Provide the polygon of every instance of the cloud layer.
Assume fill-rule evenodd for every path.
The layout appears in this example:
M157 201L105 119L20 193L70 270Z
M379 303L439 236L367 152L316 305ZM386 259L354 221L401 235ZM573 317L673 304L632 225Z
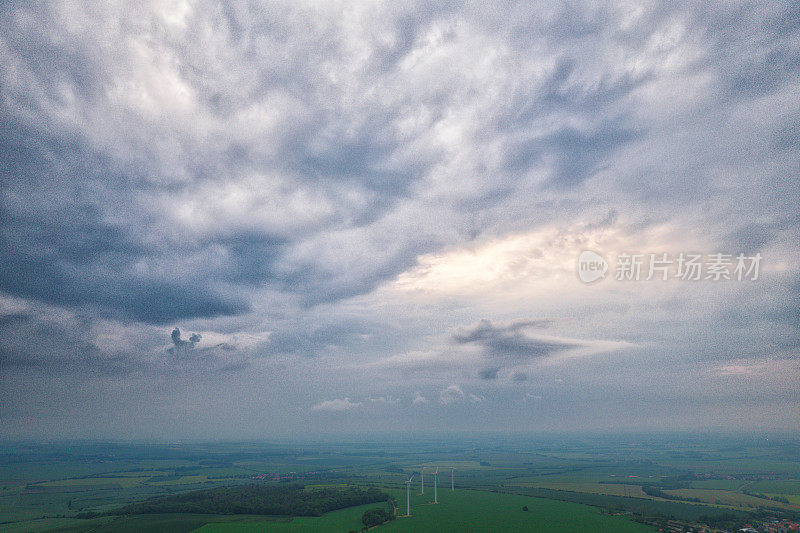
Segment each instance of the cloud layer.
M336 410L362 418L386 408L385 427L423 412L420 424L440 428L435 408L460 409L452 424L471 425L470 409L490 409L498 425L540 427L508 407L510 401L541 396L544 419L578 428L605 421L610 427L671 405L689 420L734 420L790 402L785 383L795 378L800 335L797 321L800 134L800 28L794 4L581 2L493 5L212 1L117 2L89 7L66 1L8 5L0 16L0 371L5 435L28 435L63 427L57 420L28 423L64 402L65 390L79 390L74 403L87 414L63 430L82 437L111 426L97 420L134 417L147 435L197 431L172 406L189 405L205 414L197 427L237 433L237 415L253 424L268 412L288 433L308 429L308 413ZM624 252L763 253L764 269L758 284L670 283L581 285L573 263L583 248L609 254ZM732 405L724 379L751 379L754 407ZM614 407L604 415L583 417L598 396ZM33 397L25 386L44 376L56 376ZM138 387L152 387L153 405L141 404ZM219 388L213 400L194 396L202 387ZM690 411L675 398L714 408ZM662 396L640 404L656 384ZM787 417L775 425L797 427Z

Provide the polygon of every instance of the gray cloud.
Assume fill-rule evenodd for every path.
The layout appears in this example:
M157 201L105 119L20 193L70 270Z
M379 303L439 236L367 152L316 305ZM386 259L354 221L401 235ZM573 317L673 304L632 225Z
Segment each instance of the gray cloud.
M191 334L188 339L183 339L179 328L175 327L171 334L172 346L167 349L167 353L174 356L185 364L195 365L191 371L233 373L249 368L251 355L246 353L237 353L237 346L229 342L222 342L214 345L196 348L203 336L198 333Z
M3 189L3 201L0 205L0 219L3 223L0 239L0 289L12 295L37 299L53 304L96 309L103 314L155 323L163 323L179 318L237 314L248 310L248 304L235 295L224 295L196 275L162 276L136 267L140 264L170 262L185 251L144 242L146 236L123 224L103 220L114 210L124 207L126 200L118 188L127 186L130 179L108 163L107 159L85 149L36 132L4 128L0 133L0 142L11 156L4 160L3 176L9 179ZM101 193L84 191L100 189Z
M643 394L663 381L688 402L699 393L679 373L695 375L699 364L733 357L790 359L798 344L796 247L800 192L797 117L800 19L792 1L766 4L678 3L643 6L573 2L486 5L354 4L343 18L338 7L300 2L275 6L246 0L219 3L200 0L183 13L161 2L121 2L84 10L65 2L7 4L0 14L0 359L7 385L30 373L84 375L122 391L127 383L97 376L170 376L158 385L169 392L180 374L210 374L208 386L229 379L236 385L218 390L219 405L208 405L209 428L226 407L261 397L267 383L277 392L269 405L249 405L259 420L265 411L303 429L283 389L306 390L312 374L321 398L374 398L389 391L362 392L372 378L350 373L338 383L328 370L400 354L448 367L446 384L420 371L419 397L434 399L453 380L481 378L483 406L504 395L509 380L538 383L547 370L526 368L583 345L557 337L626 339L650 347L614 369L595 367L596 382L579 384L581 395L542 393L566 406L622 384ZM420 256L557 227L564 242L587 242L590 228L644 246L661 230L694 238L712 251L763 253L767 269L758 284L692 288L691 294L604 293L602 301L564 296L559 285L546 297L500 307L490 294L429 301L426 293L398 299L383 292L403 273L422 264ZM25 420L25 409L48 409L22 387L5 387L1 401ZM166 352L164 326L178 323L203 333L203 342L178 335ZM514 316L554 316L556 334L544 336L545 321L504 322ZM778 376L751 387L779 397ZM92 391L97 383L76 377L74 389ZM456 355L479 354L465 370ZM136 403L117 390L121 410ZM466 411L452 418L468 425L473 418ZM52 405L64 404L63 395L51 394ZM516 416L498 410L498 422ZM1 307L7 297L23 304ZM573 376L587 373L574 362Z
M355 36L328 20L315 34L296 30L310 14L302 5L278 13L244 1L231 7L199 9L186 18L183 39L161 39L158 49L184 67L173 69L158 58L142 62L126 47L113 54L101 43L122 35L149 46L159 27L137 24L144 11L162 21L162 11L146 4L128 14L109 7L104 29L94 28L89 17L75 19L84 31L69 33L58 23L65 5L17 6L2 17L4 67L30 79L30 92L7 74L2 112L9 126L2 131L6 199L27 197L24 203L5 201L0 207L5 229L0 239L3 258L0 290L61 305L96 308L110 316L161 324L181 319L248 313L248 287L271 287L310 305L344 299L368 292L413 264L419 254L493 230L501 210L513 219L513 199L537 191L542 200L557 198L609 166L623 146L647 143L651 123L633 114L632 95L664 76L659 63L679 45L670 41L637 71L606 64L608 50L642 50L653 38L683 29L688 46L705 37L713 49L694 64L732 76L730 101L753 97L736 79L771 79L758 94L775 92L786 83L786 67L796 54L786 36L792 31L783 7L751 13L720 6L644 12L640 25L624 29L598 21L615 19L567 2L547 12L515 10L510 17L479 9L460 13L425 8L382 10L377 29ZM152 123L119 84L140 84L160 106L174 96L164 71L193 98ZM458 163L430 132L448 126L464 129L463 147L475 155ZM770 45L737 57L728 51L752 25L768 31ZM476 45L499 53L495 76L487 77L468 59ZM225 190L246 195L236 214L222 207L208 192ZM431 34L440 36L447 55L443 67L424 55ZM350 61L360 61L361 74L329 82L330 58L343 73ZM175 214L209 210L218 215L213 226L203 226ZM217 31L214 46L202 43L193 28L208 23ZM272 116L281 128L259 131L267 122L242 123L258 113ZM414 224L421 212L435 210L443 224ZM483 156L496 143L508 147L494 162ZM479 95L488 86L505 97L486 103ZM66 102L65 90L75 102L59 115L54 109ZM376 87L384 98L364 96L364 86ZM649 195L652 180L641 180L636 186ZM435 172L451 176L450 183L436 183ZM457 109L463 116L462 123L447 123ZM108 87L120 88L119 98L110 98ZM494 27L508 27L508 35L493 34ZM423 201L419 190L438 190ZM263 224L247 224L247 216L265 220ZM731 20L723 29L709 20ZM385 234L399 236L386 247ZM129 54L133 67L118 61ZM353 59L353 46L366 52ZM544 44L545 55L530 55Z
M480 370L477 375L482 379L487 380L491 380L496 379L499 371L501 367L491 367Z
M168 350L170 353L174 353L179 350L189 349L193 349L197 343L199 343L201 339L201 335L197 333L193 333L188 340L182 339L180 330L177 326L171 333L171 339L173 343L173 347Z
M69 373L88 376L107 375L124 376L143 369L145 365L144 361L125 351L109 346L105 346L99 341L91 320L86 317L72 317L68 320L53 316L48 316L37 313L36 312L0 314L0 370L11 373L18 371L50 374Z
M550 325L550 321L534 320L515 321L505 324L495 324L487 319L483 319L472 326L457 329L451 336L452 341L460 345L472 344L482 347L487 357L522 360L547 357L562 350L581 346L575 343L555 340L546 340L534 337L527 332L531 329L540 329ZM481 377L485 379L491 379L496 376L496 371L492 376L491 372L485 374L481 372Z

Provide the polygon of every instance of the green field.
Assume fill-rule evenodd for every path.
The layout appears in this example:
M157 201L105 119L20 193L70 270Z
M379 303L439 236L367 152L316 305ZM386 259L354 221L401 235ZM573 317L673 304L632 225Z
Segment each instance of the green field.
M731 480L725 479L718 479L714 480L697 480L691 482L691 487L694 488L701 489L720 490L737 491L742 487L748 483L744 481L735 479Z
M721 490L699 489L678 489L665 491L668 494L682 498L693 498L705 503L723 505L738 508L745 508L768 507L776 508L797 509L794 505L768 500L745 494L729 491Z
M70 479L50 481L37 484L32 486L32 488L40 487L65 488L69 487L78 488L85 487L90 488L103 487L127 488L142 484L147 481L150 477L119 476L117 477L104 477L88 478Z
M616 533L651 532L655 530L620 517L603 515L595 508L583 505L508 494L469 490L458 490L454 492L445 489L440 491L440 502L437 506L429 502L433 495L428 490L424 496L412 495L412 516L399 518L374 530L379 533L400 532L440 533L450 531L490 532L503 531L544 531L560 533L575 532L603 532ZM344 532L359 528L362 510L379 506L369 505L330 513L318 518L297 518L288 523L267 523L209 524L198 530L203 533L279 532L287 531ZM401 514L405 509L405 492L392 490L400 505ZM529 510L523 512L523 506L527 506Z
M795 479L793 480L766 480L749 483L746 487L747 490L759 493L770 493L781 494L800 495L800 480Z
M379 527L376 531L508 531L653 531L633 520L645 520L655 528L664 527L667 520L677 520L692 528L703 522L723 530L737 530L745 524L762 524L776 516L800 521L800 480L789 463L800 464L800 439L770 441L649 436L641 439L621 437L483 440L426 440L403 442L273 444L268 443L182 444L128 444L124 443L40 444L25 443L0 445L0 531L59 531L63 533L127 531L348 531L360 529L364 507L337 510L319 517L292 518L257 515L215 515L207 508L192 509L190 514L162 514L101 516L124 506L193 491L249 484L297 483L310 488L351 485L386 488L396 497L402 515L405 505L404 481L414 472L417 492L420 465L426 465L426 495L413 497L413 515ZM444 470L440 505L429 505L433 467ZM455 494L449 491L450 467L454 468ZM78 519L80 513L97 518Z
M603 494L621 496L647 498L648 496L642 491L641 487L637 485L602 483L583 483L577 482L573 483L561 482L559 483L510 483L506 485L512 487L516 486L525 487L538 487L556 490L568 491L595 494Z

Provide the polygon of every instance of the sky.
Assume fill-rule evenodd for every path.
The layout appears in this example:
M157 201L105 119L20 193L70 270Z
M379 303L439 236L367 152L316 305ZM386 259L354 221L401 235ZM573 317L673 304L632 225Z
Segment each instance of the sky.
M95 2L0 2L0 438L223 439L261 439L389 433L521 432L679 430L788 431L800 429L800 13L795 2L376 2L125 1ZM605 276L588 284L577 260L588 249L606 265ZM679 258L699 257L700 279L685 279ZM641 264L641 276L625 268L626 260ZM750 272L735 270L740 253ZM655 258L668 270L649 270Z

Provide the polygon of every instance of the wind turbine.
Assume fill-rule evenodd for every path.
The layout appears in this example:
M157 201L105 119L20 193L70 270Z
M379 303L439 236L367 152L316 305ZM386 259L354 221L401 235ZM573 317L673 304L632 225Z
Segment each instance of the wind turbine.
M434 503L438 503L438 494L437 490L438 482L438 468L437 466L434 475Z
M454 491L454 468L451 468L451 492Z
M410 516L410 486L414 476L413 472L411 476L406 482L405 482L407 486L407 516Z
M424 494L424 466L421 466L421 493L419 494Z

